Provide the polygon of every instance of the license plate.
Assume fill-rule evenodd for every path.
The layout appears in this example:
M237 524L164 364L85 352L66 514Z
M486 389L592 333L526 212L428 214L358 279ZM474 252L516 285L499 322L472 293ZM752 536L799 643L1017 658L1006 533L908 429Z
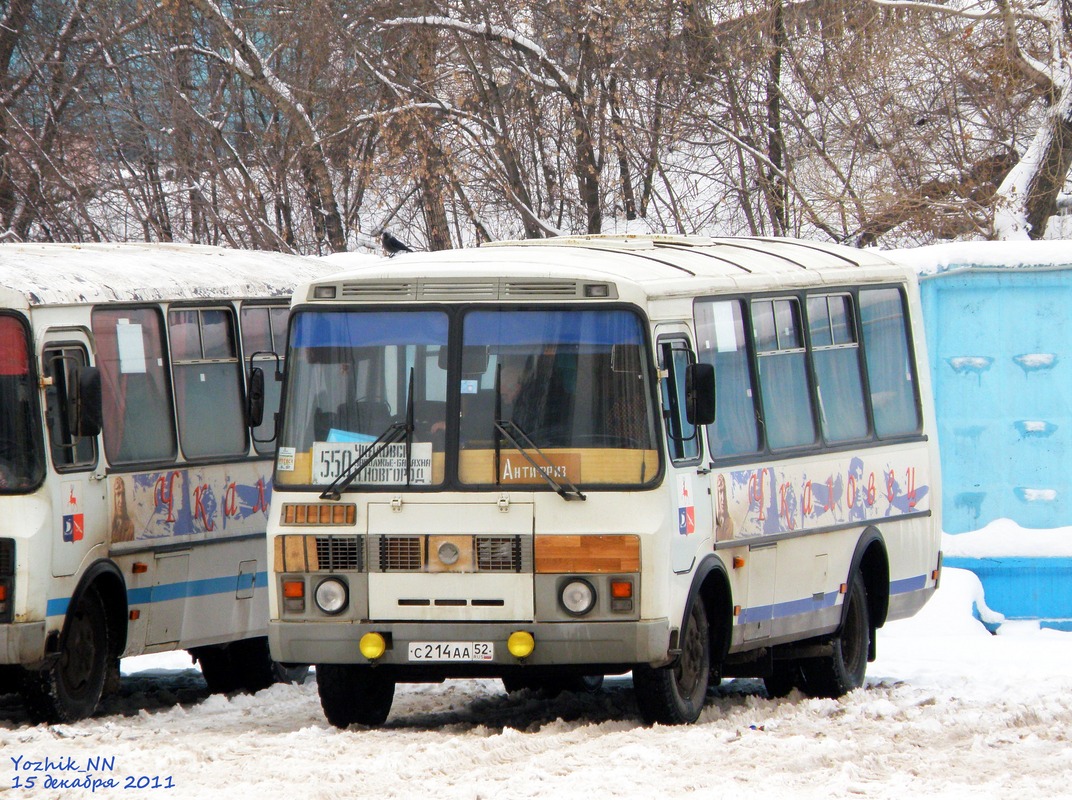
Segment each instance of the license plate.
M410 662L440 662L444 661L465 662L493 661L494 656L494 644L490 642L443 642L411 642L408 647L408 657Z

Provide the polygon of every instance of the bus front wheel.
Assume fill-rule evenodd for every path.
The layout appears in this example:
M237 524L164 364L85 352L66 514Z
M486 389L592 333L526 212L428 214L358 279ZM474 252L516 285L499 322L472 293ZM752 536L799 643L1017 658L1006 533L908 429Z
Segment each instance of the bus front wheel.
M396 682L380 670L358 665L320 664L315 667L319 695L326 718L334 727L345 728L352 724L379 726L385 722L391 709Z
M711 665L709 624L703 602L700 598L695 598L681 636L681 652L677 660L668 666L655 668L642 664L633 669L634 691L641 716L647 723L684 724L695 722L701 713L710 681Z
M108 675L109 661L109 640L106 613L103 601L95 589L87 588L68 617L61 638L59 656L45 669L24 671L22 683L23 694L30 716L36 720L51 722L70 722L91 716L100 702Z

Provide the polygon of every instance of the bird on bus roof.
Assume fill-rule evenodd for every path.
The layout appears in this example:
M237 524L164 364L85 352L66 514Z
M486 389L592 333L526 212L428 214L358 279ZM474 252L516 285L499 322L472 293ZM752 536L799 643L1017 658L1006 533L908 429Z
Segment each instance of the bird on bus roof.
M388 231L384 230L381 235L381 242L385 253L388 257L392 257L398 253L403 252L413 252L411 248Z

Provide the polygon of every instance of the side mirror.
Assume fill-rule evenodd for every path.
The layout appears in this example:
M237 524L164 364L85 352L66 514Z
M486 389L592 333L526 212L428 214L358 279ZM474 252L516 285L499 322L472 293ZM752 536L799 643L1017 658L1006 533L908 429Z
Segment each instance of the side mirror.
M694 363L687 365L685 373L685 394L686 416L687 421L694 426L709 425L715 421L715 375L713 366L706 363Z
M74 413L73 435L80 437L95 437L101 433L103 416L102 407L102 384L99 368L90 366L83 366L76 369L70 390L70 407Z
M263 369L259 367L251 367L249 375L249 383L247 401L247 425L251 428L259 427L263 422L265 402L265 378Z

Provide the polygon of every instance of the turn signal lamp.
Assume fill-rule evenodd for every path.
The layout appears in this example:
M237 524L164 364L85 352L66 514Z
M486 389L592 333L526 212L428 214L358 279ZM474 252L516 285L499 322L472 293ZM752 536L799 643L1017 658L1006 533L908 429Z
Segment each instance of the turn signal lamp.
M285 598L304 598L305 586L304 581L285 581L283 585L283 593Z
M528 657L534 651L535 645L534 637L528 631L516 631L509 636L507 644L508 651L516 658L521 659Z
M305 608L305 582L301 580L288 580L283 582L283 602L284 608L287 612L296 613L304 612Z
M363 635L359 642L359 649L362 655L369 660L373 661L382 657L386 650L386 640L382 634L375 632L371 632Z

